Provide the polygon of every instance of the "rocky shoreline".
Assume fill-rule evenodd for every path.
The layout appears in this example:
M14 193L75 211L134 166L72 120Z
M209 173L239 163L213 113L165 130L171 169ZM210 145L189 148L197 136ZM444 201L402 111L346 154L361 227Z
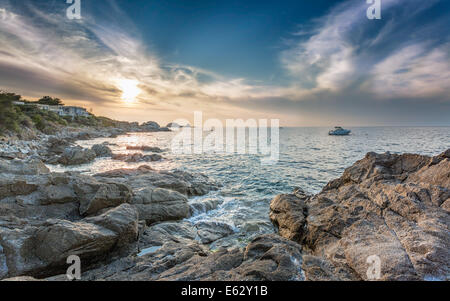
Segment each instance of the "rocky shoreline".
M276 196L272 201L269 216L279 233L258 236L244 248L209 250L208 244L233 233L233 229L218 222L204 222L193 225L183 220L197 210L212 210L215 204L189 204L188 197L204 195L219 188L220 184L201 174L192 174L177 170L158 171L145 164L133 169L120 169L89 176L75 172L53 173L44 164L81 165L103 156L128 162L149 162L162 159L165 151L149 146L138 146L139 150L149 153L136 156L113 154L105 143L85 150L72 144L75 140L114 136L144 129L140 127L125 129L65 129L53 136L44 135L33 141L0 141L0 279L29 280L66 280L67 256L79 255L83 267L82 280L348 280L368 280L368 257L377 255L381 264L380 280L450 280L450 149L434 158L418 155L369 154L346 170L341 178L331 181L319 194L312 196L297 188L292 194ZM150 131L166 131L149 122L145 127Z

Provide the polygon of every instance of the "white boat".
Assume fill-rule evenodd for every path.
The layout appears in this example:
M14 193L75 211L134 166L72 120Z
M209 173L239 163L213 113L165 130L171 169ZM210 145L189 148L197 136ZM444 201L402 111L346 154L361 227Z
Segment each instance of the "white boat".
M329 131L329 135L342 136L349 135L351 132L351 130L344 129L341 127L335 127L335 129Z

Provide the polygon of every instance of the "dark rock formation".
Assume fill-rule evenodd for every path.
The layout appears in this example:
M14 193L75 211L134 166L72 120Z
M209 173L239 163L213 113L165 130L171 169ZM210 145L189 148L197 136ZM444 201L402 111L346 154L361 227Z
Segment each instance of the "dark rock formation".
M318 195L310 196L300 193L278 196L271 203L271 219L278 228L280 235L301 244L308 259L304 261L304 267L307 278L314 280L367 280L368 260L369 256L378 256L381 264L381 280L450 280L450 212L448 206L450 194L450 157L448 151L433 158L425 156L407 154L401 155L369 153L363 160L359 161L345 171L342 177L330 182Z

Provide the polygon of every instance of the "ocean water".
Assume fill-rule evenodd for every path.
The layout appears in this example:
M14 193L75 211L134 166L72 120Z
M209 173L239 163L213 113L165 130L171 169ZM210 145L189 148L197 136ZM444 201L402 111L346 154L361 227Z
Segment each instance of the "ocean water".
M189 203L201 202L207 200L215 201L218 205L215 209L207 212L198 211L186 221L195 224L202 221L226 223L232 227L235 233L210 244L212 250L221 246L243 246L256 235L275 231L268 217L270 200L276 195L282 193L289 193L297 186L310 193L317 193L331 180L339 177L346 168L364 157L367 152L415 153L427 155L436 155L450 148L450 127L366 127L364 128L350 128L353 133L349 136L328 136L328 128L284 128L279 131L280 150L279 161L273 165L261 165L261 155L223 154L191 154L175 155L170 151L171 141L177 133L169 132L147 133L132 133L112 139L97 139L79 142L80 146L87 147L107 141L112 144L111 149L116 153L132 153L137 151L126 151L126 145L142 145L155 146L168 150L162 155L166 158L160 162L138 163L127 163L106 158L100 158L91 164L68 168L60 166L50 167L54 171L78 170L88 174L92 174L118 168L129 168L147 164L156 169L180 169L185 171L205 174L220 182L224 186L218 191L212 192L205 196L190 198Z

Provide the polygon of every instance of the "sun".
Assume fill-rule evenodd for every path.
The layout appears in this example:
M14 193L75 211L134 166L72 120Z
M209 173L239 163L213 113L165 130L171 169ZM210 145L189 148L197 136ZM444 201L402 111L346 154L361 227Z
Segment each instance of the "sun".
M122 92L121 100L128 103L132 103L136 101L136 97L141 93L141 91L138 87L139 82L137 80L123 79L121 79L117 81L119 82L118 83L119 88Z

